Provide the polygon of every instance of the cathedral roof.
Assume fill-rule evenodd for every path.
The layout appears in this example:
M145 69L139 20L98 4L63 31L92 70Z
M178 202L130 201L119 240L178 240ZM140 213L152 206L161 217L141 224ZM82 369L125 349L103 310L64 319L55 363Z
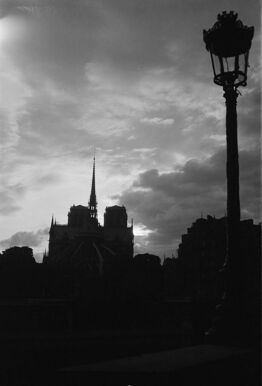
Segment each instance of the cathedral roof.
M113 206L107 207L106 206L106 210L126 210L124 206L114 205Z
M74 209L81 210L89 210L89 207L81 205L73 205L72 207L71 205L70 211L71 209L76 210Z

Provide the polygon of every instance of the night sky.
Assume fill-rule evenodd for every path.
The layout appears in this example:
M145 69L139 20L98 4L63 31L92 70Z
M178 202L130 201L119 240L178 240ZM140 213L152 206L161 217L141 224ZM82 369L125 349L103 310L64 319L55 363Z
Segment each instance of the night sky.
M161 256L175 254L182 235L195 219L203 215L224 216L226 211L225 103L222 89L213 83L210 58L203 42L202 31L213 26L219 12L235 10L245 25L256 27L251 50L247 88L240 88L241 94L238 99L238 121L242 218L251 218L259 222L260 131L260 3L255 0L216 1L208 0L55 0L1 0L0 5L0 124L1 137L0 246L2 250L14 245L27 245L32 247L39 262L48 242L48 231L53 213L58 223L67 223L67 214L71 205L88 205L91 186L93 153L96 148L96 176L99 220L102 225L105 206L116 204L126 206L129 220L134 219L135 241L135 252L151 252Z

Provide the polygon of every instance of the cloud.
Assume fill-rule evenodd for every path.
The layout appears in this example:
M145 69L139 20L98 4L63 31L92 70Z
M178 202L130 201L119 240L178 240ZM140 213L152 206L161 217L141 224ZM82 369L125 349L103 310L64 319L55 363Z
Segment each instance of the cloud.
M197 76L196 66L203 68L209 67L208 56L205 65L199 55L200 45L204 55L203 41L198 35L199 24L190 22L195 8L194 3L183 4L170 1L156 2L149 7L136 1L132 2L106 1L78 1L73 3L48 1L44 3L32 1L21 1L3 2L3 8L10 17L19 15L20 27L25 33L4 45L4 51L20 82L14 91L13 96L22 94L14 117L17 139L15 146L17 163L22 156L37 158L72 152L77 157L79 148L91 143L103 149L125 147L127 156L131 146L140 144L144 147L159 147L174 147L194 156L193 151L209 152L214 143L212 137L220 127L219 121L224 117L223 100L219 101L217 88L205 87L210 80ZM158 125L166 128L165 133L158 131ZM198 33L189 34L184 32L189 28ZM206 136L204 145L196 139ZM127 144L126 137L134 139ZM179 18L186 13L189 18ZM207 14L212 7L208 5ZM21 90L27 90L25 96ZM175 13L177 22L173 20ZM207 15L201 15L202 20Z
M21 197L25 196L26 190L26 188L20 183L16 183L18 184L8 185L5 187L3 186L0 192L0 213L3 215L8 215L17 211L20 209L20 205Z
M54 172L47 172L47 170L40 170L39 165L30 167L26 174L24 171L18 180L17 176L11 178L10 176L4 177L2 179L2 186L0 192L0 214L7 216L19 211L22 207L25 200L27 196L30 191L37 191L44 189L50 185L54 186L62 181L62 175Z
M43 241L47 239L49 228L44 228L46 229L41 229L35 232L18 232L12 235L10 238L6 239L0 241L0 246L4 249L6 249L15 246L22 246L37 247L41 245Z
M142 122L155 124L160 125L172 125L174 123L174 119L170 118L163 119L163 118L158 117L148 118L146 117L141 119Z
M44 174L38 178L37 177L36 184L38 185L42 188L43 186L51 184L52 186L55 182L55 184L61 181L61 178L62 180L61 174L55 173L50 173L48 174Z
M88 172L88 163L92 156L94 145L97 151L99 202L99 209L108 199L109 195L118 195L139 207L138 199L142 201L141 213L135 213L135 218L152 230L162 229L165 220L171 227L158 235L161 239L168 233L167 243L177 237L190 221L188 212L203 205L203 196L208 193L205 206L211 210L217 202L217 213L224 213L223 197L224 187L224 156L221 147L225 146L225 107L222 89L213 85L210 59L202 39L202 29L211 27L222 8L227 9L228 3L224 0L218 4L204 0L157 0L150 3L140 0L62 0L2 0L0 6L0 80L2 93L0 114L1 146L2 204L1 211L5 216L5 238L23 226L26 217L28 229L37 229L46 223L46 214L56 210L62 215L68 202L87 198L83 181ZM260 102L258 65L260 61L259 6L247 7L246 2L232 0L247 25L255 25L256 34L251 49L248 86L238 100L239 148L248 152L245 162L251 162L250 153L260 138ZM246 209L246 214L254 213L257 206L257 197ZM141 238L161 244L155 232ZM246 182L246 195L253 194L255 184L250 182L250 187ZM21 185L25 188L19 197L11 187ZM34 205L34 218L27 216ZM125 192L132 181L136 181L129 192ZM214 153L220 154L221 159L211 158ZM158 212L154 207L154 200L162 211ZM177 220L176 229L172 223L174 216ZM212 163L212 172L207 160Z
M134 221L152 232L145 236L139 238L140 248L163 253L163 251L174 249L178 244L182 235L195 219L208 214L220 217L224 216L226 211L226 182L225 169L226 153L224 148L204 160L192 159L172 172L161 173L156 169L148 170L140 174L131 187L118 196L119 203L126 203L130 216L134 218ZM259 217L260 183L259 184L260 157L258 149L251 151L240 151L240 167L241 205L243 218L253 218L258 221ZM144 245L140 244L142 239Z

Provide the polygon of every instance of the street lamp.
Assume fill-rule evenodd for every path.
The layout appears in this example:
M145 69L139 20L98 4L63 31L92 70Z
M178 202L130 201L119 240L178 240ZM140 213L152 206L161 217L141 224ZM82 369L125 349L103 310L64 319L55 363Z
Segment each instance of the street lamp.
M214 82L218 85L223 87L226 104L226 129L227 153L227 253L223 270L225 274L225 292L222 304L216 307L218 314L216 324L207 334L215 333L222 338L237 336L240 331L243 320L243 309L242 298L243 284L241 279L243 267L239 248L240 236L240 214L239 181L238 146L237 135L237 113L236 109L239 86L246 86L247 79L248 59L251 43L254 33L254 27L250 27L244 26L242 22L237 19L238 15L232 11L228 13L225 11L217 16L217 21L211 29L203 31L203 36L206 48L210 53L212 66L214 74Z

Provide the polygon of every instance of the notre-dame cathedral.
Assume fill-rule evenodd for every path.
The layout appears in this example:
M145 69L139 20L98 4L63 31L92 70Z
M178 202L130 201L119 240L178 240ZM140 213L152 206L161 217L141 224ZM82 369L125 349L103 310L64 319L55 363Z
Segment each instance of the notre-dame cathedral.
M103 273L104 266L112 261L119 260L130 260L133 256L133 224L128 227L126 208L123 206L117 206L107 207L104 214L104 226L100 225L97 218L97 205L95 183L95 157L93 163L93 172L90 198L88 206L76 205L72 205L69 211L67 224L57 224L53 217L49 233L49 250L47 255L45 252L43 262L47 264L63 267L67 266L81 269L87 271L91 274L99 275Z

